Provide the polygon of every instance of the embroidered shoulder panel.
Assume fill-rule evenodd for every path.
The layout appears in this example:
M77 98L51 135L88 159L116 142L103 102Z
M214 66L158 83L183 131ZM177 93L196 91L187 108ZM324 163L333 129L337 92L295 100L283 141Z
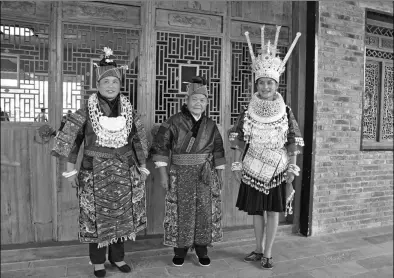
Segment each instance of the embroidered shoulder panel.
M67 120L62 130L59 131L55 138L55 142L54 147L52 150L52 154L56 156L61 156L68 157L74 145L77 136L81 131L87 119L86 114L86 109L79 109L76 113L72 113Z

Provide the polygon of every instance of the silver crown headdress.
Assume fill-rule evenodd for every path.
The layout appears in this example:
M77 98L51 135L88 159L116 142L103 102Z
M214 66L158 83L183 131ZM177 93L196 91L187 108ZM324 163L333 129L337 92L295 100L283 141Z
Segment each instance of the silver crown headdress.
M248 46L252 61L252 69L255 74L255 81L262 77L266 77L271 78L278 82L280 75L285 71L285 65L291 54L301 34L302 33L298 32L286 55L282 61L279 57L276 57L279 34L281 26L276 26L276 32L274 44L272 46L270 40L266 46L264 40L264 34L265 24L261 28L261 52L258 56L254 56L253 49L250 40L249 36L249 32L244 32L247 40Z
M93 63L96 69L97 81L99 81L103 78L108 76L112 76L116 77L120 80L122 80L122 77L125 71L129 69L127 65L119 66L111 59L110 58L113 54L113 53L112 49L108 47L104 47L103 52L104 52L104 56L100 62L100 65Z

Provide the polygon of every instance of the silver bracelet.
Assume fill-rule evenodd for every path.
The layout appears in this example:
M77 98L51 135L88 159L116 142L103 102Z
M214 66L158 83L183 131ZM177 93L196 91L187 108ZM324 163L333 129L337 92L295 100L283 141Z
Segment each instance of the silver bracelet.
M233 171L237 171L242 170L242 162L233 162L232 165L231 170Z
M63 177L68 178L77 174L79 172L75 169L69 172L63 172L62 175Z
M139 168L139 170L147 175L151 174L150 173L150 171L146 168Z

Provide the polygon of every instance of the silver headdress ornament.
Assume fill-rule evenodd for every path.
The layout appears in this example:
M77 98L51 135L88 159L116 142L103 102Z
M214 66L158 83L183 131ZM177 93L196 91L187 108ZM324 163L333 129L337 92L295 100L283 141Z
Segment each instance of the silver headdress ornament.
M92 64L95 66L97 77L97 81L98 81L105 77L110 76L114 76L121 80L123 75L126 70L128 70L128 65L119 66L109 57L113 56L113 52L111 48L107 47L104 47L103 52L104 52L104 56L100 62L100 66L95 63Z
M272 46L270 40L266 46L264 40L264 34L265 24L261 28L261 52L258 56L254 56L252 45L249 36L249 32L244 32L247 40L248 46L252 61L252 69L255 74L255 81L262 77L266 77L271 78L278 82L280 75L285 71L285 65L291 54L301 34L302 33L298 32L286 55L282 61L279 57L276 57L279 34L281 26L276 26L276 32L274 44Z

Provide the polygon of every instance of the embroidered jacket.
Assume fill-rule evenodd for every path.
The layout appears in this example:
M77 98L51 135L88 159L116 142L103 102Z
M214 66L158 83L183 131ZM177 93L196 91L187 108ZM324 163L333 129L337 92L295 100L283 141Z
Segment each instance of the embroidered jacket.
M62 129L60 129L56 137L55 146L51 153L53 155L57 157L62 156L68 158L68 162L75 164L77 160L78 155L82 142L84 142L84 150L85 154L82 161L82 167L87 170L92 170L92 157L86 154L88 152L92 153L115 154L120 155L128 153L132 154L126 158L129 162L129 166L136 164L140 165L145 164L148 153L147 140L143 125L138 114L133 109L133 124L132 129L128 137L128 144L118 149L98 146L96 142L97 136L93 130L92 123L89 116L88 107L85 107L78 110L70 115ZM98 98L99 104L105 116L111 116L111 110L108 103L103 98ZM118 105L117 110L120 114L120 105Z
M169 159L170 151L172 155L181 154L213 154L213 162L215 167L221 166L225 164L225 153L223 145L223 140L215 122L203 114L197 122L190 113L185 104L180 112L174 115L161 125L153 141L151 151L153 161L169 163Z

